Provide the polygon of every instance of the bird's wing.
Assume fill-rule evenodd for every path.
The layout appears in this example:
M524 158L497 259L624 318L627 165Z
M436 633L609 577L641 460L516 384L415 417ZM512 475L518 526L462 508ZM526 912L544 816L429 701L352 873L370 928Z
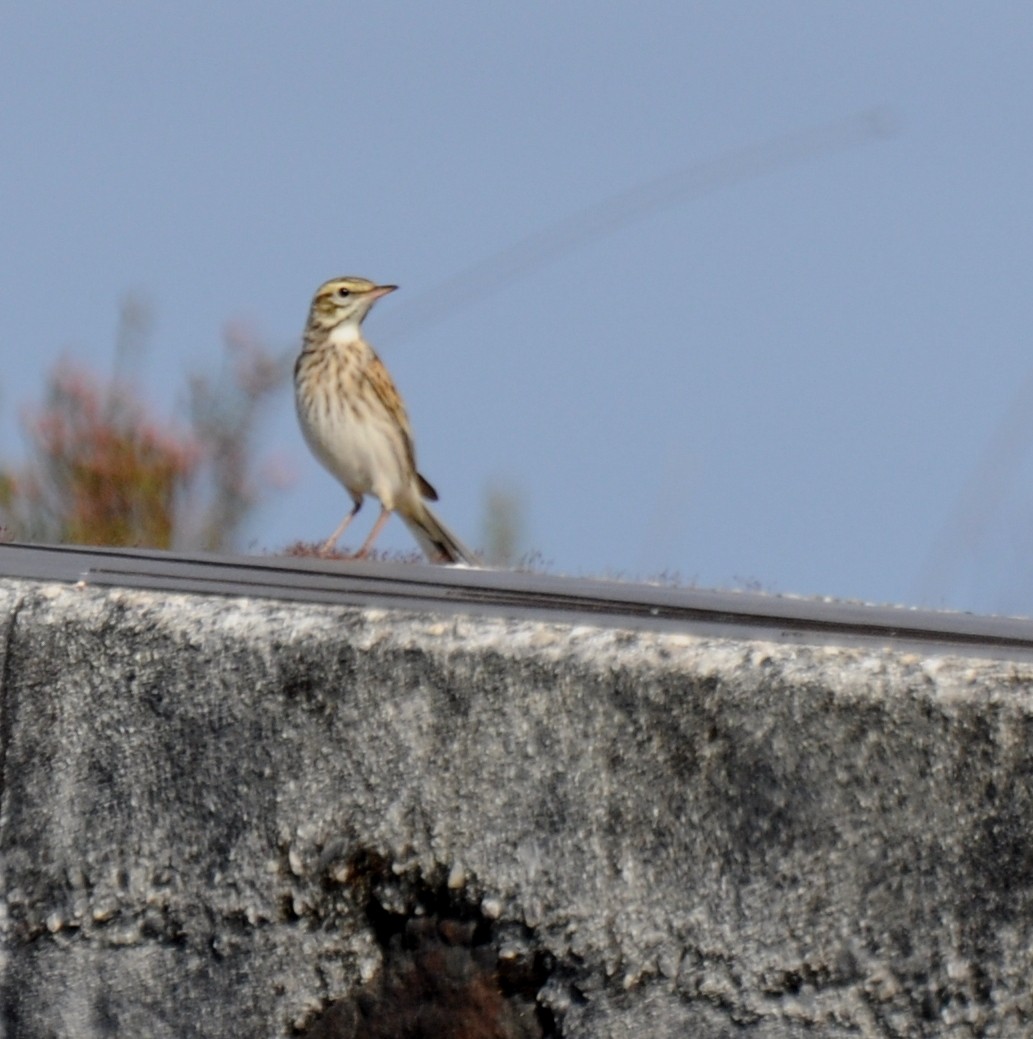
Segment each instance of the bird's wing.
M365 369L364 376L379 402L402 435L407 462L412 473L416 473L415 449L411 425L402 399L389 373L378 356L374 355Z

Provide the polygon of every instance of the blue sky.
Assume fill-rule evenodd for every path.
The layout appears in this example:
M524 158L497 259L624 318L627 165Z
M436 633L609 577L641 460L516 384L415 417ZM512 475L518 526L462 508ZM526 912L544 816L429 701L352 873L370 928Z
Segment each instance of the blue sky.
M135 290L149 299L156 321L138 377L149 398L169 413L189 370L217 366L226 321L243 319L277 350L296 344L313 290L326 278L347 272L401 285L365 325L409 403L422 470L441 492L440 514L469 541L479 542L487 487L508 486L524 501L524 540L561 572L636 577L673 573L700 585L1033 614L1033 206L1033 5L1026 4L581 2L515 4L141 3L40 1L0 7L0 267L2 271L0 421L5 458L19 457L18 414L60 355L109 368L121 298ZM878 107L897 132L782 164L764 161L754 176L691 192L512 277L494 291L445 295L441 320L420 322L416 303L503 250L620 193L806 129L837 124ZM292 475L256 515L242 546L264 549L326 536L348 508L345 493L306 453L286 390L269 415L262 443ZM412 545L398 520L384 533L385 548Z

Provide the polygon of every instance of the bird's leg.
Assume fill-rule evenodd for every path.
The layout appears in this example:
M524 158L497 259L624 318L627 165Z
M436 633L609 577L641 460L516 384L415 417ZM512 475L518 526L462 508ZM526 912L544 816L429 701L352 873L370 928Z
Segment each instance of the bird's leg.
M334 532L323 545L319 551L320 556L325 556L333 552L338 541L362 506L363 499L360 497L354 500L354 507L346 516Z
M381 512L373 526L369 534L361 548L356 552L352 558L357 559L362 559L367 555L377 537L390 516L392 510L382 506Z

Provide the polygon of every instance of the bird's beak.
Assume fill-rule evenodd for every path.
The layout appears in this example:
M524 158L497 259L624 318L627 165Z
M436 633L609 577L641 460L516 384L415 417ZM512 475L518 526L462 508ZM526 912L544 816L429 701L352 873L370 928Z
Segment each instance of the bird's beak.
M398 286L394 285L379 285L370 290L369 291L368 296L374 300L378 299L396 290Z

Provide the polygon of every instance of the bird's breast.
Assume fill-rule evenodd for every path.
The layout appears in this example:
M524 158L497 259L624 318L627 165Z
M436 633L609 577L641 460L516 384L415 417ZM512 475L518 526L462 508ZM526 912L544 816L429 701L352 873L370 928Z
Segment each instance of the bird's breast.
M362 359L345 350L302 353L298 362L295 381L295 398L299 420L305 439L316 458L354 495L374 494L390 508L410 481L407 471L404 439L363 374Z

